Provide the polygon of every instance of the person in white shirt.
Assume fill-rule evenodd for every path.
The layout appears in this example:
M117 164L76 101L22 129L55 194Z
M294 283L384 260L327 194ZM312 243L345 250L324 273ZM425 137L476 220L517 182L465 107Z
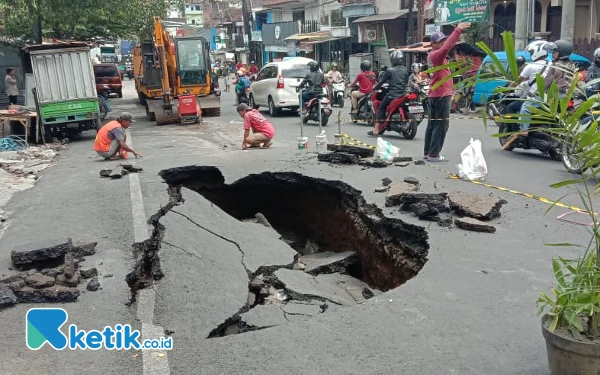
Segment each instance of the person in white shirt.
M5 91L9 99L9 103L12 105L17 105L17 99L19 95L19 90L17 85L17 81L15 77L15 68L8 68L6 72L7 72L4 83L5 83Z
M519 82L513 84L513 86L518 85L515 94L522 98L533 96L535 96L537 89L536 77L540 73L544 78L547 74L552 63L547 60L548 52L544 50L542 45L538 44L533 46L530 50L526 51L530 54L533 63L526 65L519 75ZM524 101L521 100L511 102L507 108L507 112L511 114L519 114Z

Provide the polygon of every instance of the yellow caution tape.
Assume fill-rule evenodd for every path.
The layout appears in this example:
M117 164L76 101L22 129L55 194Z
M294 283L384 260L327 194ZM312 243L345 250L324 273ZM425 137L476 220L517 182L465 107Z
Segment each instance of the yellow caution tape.
M515 190L482 182L459 177L458 175L437 167L428 163L427 165L448 175L450 179L466 181L474 184L510 193L539 201L544 203L578 212L586 213L587 211L576 206L567 205L557 201L549 199L544 197L522 192ZM376 146L370 145L366 143L359 141L352 137L344 133L340 133L341 144L350 145L354 145L368 147L372 149L376 149ZM345 139L349 139L355 142L346 142Z

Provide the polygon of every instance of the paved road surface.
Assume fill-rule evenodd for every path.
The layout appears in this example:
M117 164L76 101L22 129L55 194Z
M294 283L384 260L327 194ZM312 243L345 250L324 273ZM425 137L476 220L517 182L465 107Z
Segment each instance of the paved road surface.
M163 357L151 352L144 355L123 351L54 351L46 347L36 353L24 347L24 315L30 305L21 305L1 311L3 342L2 374L58 373L117 374L159 373L150 371L168 362L172 374L274 373L279 374L331 373L474 374L547 374L545 347L534 303L538 293L554 285L550 261L555 255L572 256L573 250L543 246L553 242L577 242L586 233L584 228L556 221L560 208L544 215L549 205L524 197L446 178L445 174L428 166L364 170L359 167L335 167L316 162L313 148L317 127L309 124L305 129L311 138L311 150L297 151L298 117L289 113L272 120L278 133L272 149L241 151L241 120L234 110L233 93L224 93L222 116L199 125L159 127L145 120L143 108L135 103L133 85L127 81L124 99L110 99L115 110L130 110L138 120L131 129L134 148L145 156L137 161L145 173L119 180L99 179L97 171L115 163L100 161L92 150L93 132L70 144L58 163L45 171L34 189L17 194L5 208L10 214L10 225L0 240L0 277L10 274L10 249L17 244L71 237L91 237L99 241L98 253L85 261L101 270L102 291L83 293L78 302L65 305L71 322L90 329L127 322L140 329L136 306L125 307L129 293L124 278L133 265L132 243L145 233L141 212L148 217L168 202L166 186L156 174L164 168L186 165L211 165L219 167L229 183L248 174L266 171L292 171L323 178L341 180L362 190L367 201L383 206L383 195L372 192L384 176L397 180L409 176L418 177L425 191L459 190L500 196L508 200L494 235L443 229L402 214L401 219L429 227L430 259L418 276L399 288L353 307L336 307L304 321L291 321L271 328L222 338L206 339L208 334L245 304L247 276L238 251L232 244L194 226L186 226L172 218L165 221L169 240L185 244L184 250L164 245L161 255L165 278L155 284L156 299L152 321L156 326L173 331L175 349ZM566 193L548 187L552 183L569 178L560 164L534 152L502 152L492 134L497 128L492 125L486 130L480 120L454 119L443 153L452 160L440 166L454 173L460 152L472 137L481 139L490 174L486 182L556 199ZM270 233L253 232L198 196L190 197L198 210L188 213L209 230L242 244L243 253L274 259L283 256L269 239ZM407 141L396 135L385 136L405 154L418 158L422 153L424 123L415 140ZM363 141L374 143L366 134L366 125L343 124L343 131ZM326 128L331 142L336 129L333 123ZM383 209L389 215L400 216L396 209ZM568 203L579 204L578 199L567 197ZM140 199L135 179L139 179Z

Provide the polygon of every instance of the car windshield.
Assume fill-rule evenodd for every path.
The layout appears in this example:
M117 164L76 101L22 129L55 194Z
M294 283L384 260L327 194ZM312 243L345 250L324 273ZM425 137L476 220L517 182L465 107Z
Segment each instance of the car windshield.
M308 74L310 70L308 66L306 65L295 65L290 67L282 69L282 74L284 78L305 78L307 74Z
M94 73L96 77L101 78L114 77L118 77L119 73L116 67L112 66L96 66L98 65L94 66Z

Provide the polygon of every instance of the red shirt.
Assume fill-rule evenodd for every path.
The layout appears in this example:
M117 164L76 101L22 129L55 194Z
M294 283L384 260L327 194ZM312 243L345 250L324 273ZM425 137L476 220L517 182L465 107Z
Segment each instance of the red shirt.
M247 130L253 129L253 132L259 132L272 139L275 134L274 128L270 122L258 111L253 109L244 114L244 129Z
M258 67L255 65L251 65L248 70L249 70L250 74L257 74L258 72Z
M359 91L366 94L372 92L373 90L373 82L372 80L374 73L370 72L362 72L357 75L357 76L354 82L352 83L354 84L358 83L359 85ZM371 77L365 73L370 73Z
M450 36L444 42L440 49L429 52L428 61L432 67L436 67L447 64L449 62L447 55L457 42L462 32L459 28L456 28ZM452 96L454 91L453 88L453 79L448 79L434 90L430 90L429 97L441 97ZM446 68L437 71L433 73L430 82L432 88L435 84L451 74L450 69Z
M236 69L238 70L242 68L243 67L244 67L243 63L240 63L236 64Z

